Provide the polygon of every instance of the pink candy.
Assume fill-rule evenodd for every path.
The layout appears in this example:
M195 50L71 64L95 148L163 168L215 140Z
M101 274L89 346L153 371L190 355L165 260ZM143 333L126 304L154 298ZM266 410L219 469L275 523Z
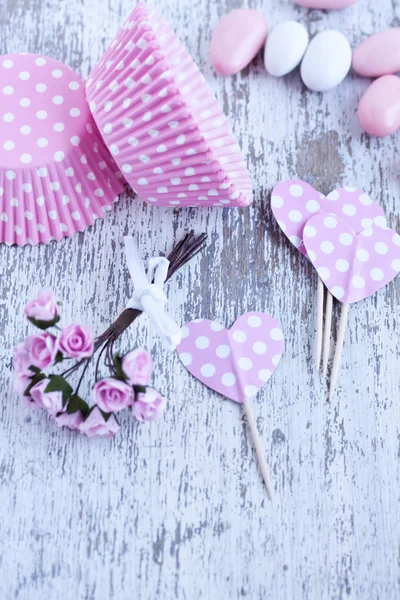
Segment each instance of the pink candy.
M354 70L359 74L368 77L380 77L367 89L360 102L358 112L361 125L366 132L374 136L381 137L394 133L400 126L400 79L395 75L400 69L400 28L392 28L375 34L364 40L354 52L352 65Z
M354 4L357 0L294 0L295 3L304 7L318 9L325 9L329 10L342 9L350 6Z
M268 30L268 25L266 19L262 13L258 11L250 9L236 9L231 12L221 19L215 28L212 36L210 48L210 56L211 62L217 72L223 75L232 75L237 73L247 66L260 50L265 42Z
M358 112L361 125L366 132L373 136L382 137L394 133L400 126L400 78L393 75L386 75L373 82L364 94L360 102Z
M359 74L366 77L377 77L397 73L400 69L400 28L393 28L377 33L364 40L358 48L354 51L352 68Z

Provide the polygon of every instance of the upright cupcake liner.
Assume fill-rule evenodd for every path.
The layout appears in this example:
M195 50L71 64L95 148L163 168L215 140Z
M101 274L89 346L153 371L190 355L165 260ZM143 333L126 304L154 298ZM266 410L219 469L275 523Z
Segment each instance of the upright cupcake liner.
M85 96L83 80L68 67L52 59L35 55L17 55L0 56L0 72L3 78L3 96L0 91L0 107L4 124L0 132L0 241L9 244L35 244L63 238L92 225L96 218L101 217L124 189L124 180L117 166L106 148L88 108Z
M119 197L124 188L120 180L115 177L115 170L111 173L107 162L109 158L108 153L99 151L97 155L93 151L93 145L87 142L82 144L82 154L80 158L75 152L58 165L50 163L29 171L19 170L0 169L0 238L3 243L21 245L43 243L61 239L83 230L94 223L95 219L101 217ZM107 166L101 170L99 163Z
M89 77L86 88L90 109L106 144L126 179L135 191L147 201L162 205L217 205L246 206L251 202L252 186L240 149L215 98L199 70L170 27L157 12L140 2Z

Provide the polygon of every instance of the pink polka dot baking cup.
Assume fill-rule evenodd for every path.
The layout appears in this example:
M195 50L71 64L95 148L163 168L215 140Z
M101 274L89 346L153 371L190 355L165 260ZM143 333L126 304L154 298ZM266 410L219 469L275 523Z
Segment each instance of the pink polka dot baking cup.
M90 225L115 201L124 189L122 176L104 144L87 104L83 79L72 70L54 59L28 54L13 54L0 57L1 86L0 91L0 242L22 245L57 240L81 230Z
M386 285L400 273L400 235L388 228L373 226L364 230L357 234L347 222L333 215L320 215L309 219L304 230L304 242L309 256L319 275L334 297L344 303L353 303L361 300L374 293Z
M304 228L309 219L320 213L326 213L333 214L345 220L353 230L357 233L374 225L385 227L387 223L384 211L380 206L371 199L369 195L357 188L348 186L334 190L326 196L316 190L306 182L299 180L287 180L277 185L271 194L271 204L273 213L281 229L290 240L302 254L306 254L306 249L303 242L303 234Z
M128 182L145 201L160 205L183 206L246 206L252 202L252 186L242 154L228 123L207 83L190 56L169 26L157 12L140 2L89 77L86 88L91 110L103 138Z
M247 398L253 397L269 379L278 365L284 350L284 338L282 330L276 320L263 312L248 312L239 317L229 331L217 322L204 319L197 319L188 323L182 327L182 340L177 350L182 363L193 376L213 390L236 402L241 403Z

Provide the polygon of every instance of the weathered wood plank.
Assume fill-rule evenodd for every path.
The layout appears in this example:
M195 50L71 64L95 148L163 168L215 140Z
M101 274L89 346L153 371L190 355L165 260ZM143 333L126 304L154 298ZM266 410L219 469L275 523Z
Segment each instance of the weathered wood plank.
M356 116L357 102L368 82L351 75L337 90L323 96L304 90L297 72L282 80L268 78L259 59L236 78L217 78L206 58L212 25L237 2L207 1L156 2L193 54L227 112L245 151L255 186L255 204L244 212L212 209L168 211L123 198L103 222L69 240L46 247L17 249L0 246L1 285L0 290L0 371L2 386L0 433L1 572L0 595L4 599L71 598L209 599L224 598L345 598L394 600L399 597L399 357L400 281L351 309L339 392L329 405L325 387L315 375L313 356L316 278L307 262L292 249L274 224L269 205L269 193L276 182L291 175L305 178L325 192L345 181L362 187L385 206L391 225L400 229L397 137L374 141L361 133ZM166 249L188 228L208 232L211 241L204 255L169 283L169 309L179 322L202 315L230 325L244 310L266 310L282 322L288 350L276 374L256 400L258 422L272 467L276 494L275 506L268 504L239 408L206 390L183 370L176 356L167 356L143 318L122 341L123 350L135 341L150 348L157 359L156 384L172 398L164 421L139 428L127 417L119 436L114 441L88 440L54 429L43 414L27 412L12 392L10 348L27 333L21 310L28 297L42 286L54 288L64 301L65 322L78 318L100 332L125 304L131 289L123 257L121 235L133 231L147 254ZM3 0L0 21L0 51L46 52L87 74L133 6L128 0L70 0ZM400 5L389 0L362 0L345 12L306 11L285 0L250 3L265 10L272 25L289 16L305 22L311 34L331 26L343 30L353 44L374 31L399 23Z

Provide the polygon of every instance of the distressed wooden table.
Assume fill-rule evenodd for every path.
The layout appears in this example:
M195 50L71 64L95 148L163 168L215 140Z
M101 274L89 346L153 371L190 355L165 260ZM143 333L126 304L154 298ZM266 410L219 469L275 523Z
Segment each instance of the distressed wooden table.
M362 187L385 207L391 226L400 230L398 135L383 140L371 139L360 130L355 110L368 82L352 75L336 90L323 96L303 89L298 72L278 81L267 76L260 57L237 78L216 77L207 59L211 29L225 12L242 3L222 0L156 2L194 56L230 118L244 150L255 186L254 206L246 210L206 209L169 210L152 207L125 197L96 226L61 243L37 247L0 247L1 307L0 555L0 597L5 600L136 599L338 599L393 600L400 597L399 484L400 430L399 424L400 280L351 309L340 386L331 403L314 367L316 274L278 230L269 207L270 191L277 181L294 176L308 180L325 193L345 182ZM172 398L164 421L138 427L128 416L114 441L90 440L55 428L41 412L28 412L12 392L11 349L28 331L22 315L23 304L41 287L53 288L64 301L65 321L82 320L100 332L125 304L131 291L122 249L121 234L133 233L147 255L166 250L189 228L209 233L209 245L204 255L172 280L168 288L170 313L180 322L201 316L216 318L228 327L244 310L265 310L282 322L287 344L285 356L274 376L255 400L257 419L273 472L275 503L268 502L240 407L218 397L186 374L176 355L167 355L144 318L122 341L123 350L135 341L150 348L157 361L156 385ZM129 0L1 0L0 45L2 53L20 51L39 52L62 60L86 76L133 7ZM303 21L311 35L326 28L339 28L354 45L372 32L399 24L400 3L392 0L361 0L347 11L326 13L294 7L290 0L254 1L250 5L263 10L272 25L288 17Z

